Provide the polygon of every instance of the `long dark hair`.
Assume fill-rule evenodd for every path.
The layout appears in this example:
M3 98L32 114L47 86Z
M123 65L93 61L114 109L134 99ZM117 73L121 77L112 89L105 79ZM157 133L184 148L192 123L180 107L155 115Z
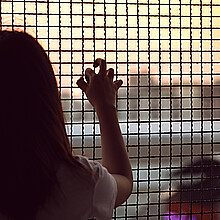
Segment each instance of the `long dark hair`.
M39 208L52 193L54 185L57 183L56 172L59 164L63 161L69 162L77 167L82 167L72 156L71 149L66 131L60 96L52 67L49 58L41 46L33 37L26 33L17 31L0 31L0 118L0 189L0 213L4 214L11 219L21 220L28 219L34 219Z

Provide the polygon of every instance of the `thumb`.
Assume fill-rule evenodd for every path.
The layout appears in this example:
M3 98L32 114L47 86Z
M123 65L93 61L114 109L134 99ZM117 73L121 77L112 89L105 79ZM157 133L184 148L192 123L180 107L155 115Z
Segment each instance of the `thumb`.
M87 90L88 85L84 80L82 76L80 79L78 79L76 83L81 90L86 93L86 88Z

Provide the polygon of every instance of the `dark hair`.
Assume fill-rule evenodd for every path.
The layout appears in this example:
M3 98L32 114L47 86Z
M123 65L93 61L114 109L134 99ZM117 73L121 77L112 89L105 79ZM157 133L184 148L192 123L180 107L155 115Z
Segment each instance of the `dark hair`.
M63 113L60 96L53 70L49 59L45 52L38 42L31 36L27 33L15 31L0 31L0 97L1 101L0 114L1 119L0 124L0 173L1 177L0 182L0 213L4 214L11 219L21 220L28 219L34 219L39 208L52 193L54 185L58 183L56 176L56 172L58 167L61 162L65 161L74 165L79 168L83 166L76 161L72 155L68 137L66 133Z

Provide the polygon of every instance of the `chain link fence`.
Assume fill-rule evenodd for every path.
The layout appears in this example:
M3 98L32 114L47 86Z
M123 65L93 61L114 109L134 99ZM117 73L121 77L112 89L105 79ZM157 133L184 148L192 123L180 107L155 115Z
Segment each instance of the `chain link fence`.
M0 11L0 26L2 30L8 29L23 30L36 37L46 51L52 62L61 96L66 122L66 127L72 148L77 154L86 155L91 159L101 161L101 145L98 121L94 111L85 96L76 85L76 81L85 71L86 67L91 67L96 58L103 58L107 60L107 66L115 69L115 79L122 79L124 83L118 94L117 103L120 124L132 165L134 180L134 191L128 200L114 211L113 219L152 219L211 220L220 219L220 67L219 62L220 36L219 27L220 4L218 0L69 0L2 0Z

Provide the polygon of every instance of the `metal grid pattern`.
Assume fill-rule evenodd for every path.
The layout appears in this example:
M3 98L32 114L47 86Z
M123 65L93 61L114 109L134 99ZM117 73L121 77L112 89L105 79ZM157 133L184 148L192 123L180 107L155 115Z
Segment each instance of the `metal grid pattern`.
M94 59L99 57L107 60L108 68L113 67L116 73L115 79L120 78L124 83L118 94L117 105L120 124L132 164L134 179L134 190L128 201L114 211L113 219L219 219L220 187L220 105L219 24L220 5L218 0L69 0L23 0L1 0L0 17L0 29L18 29L26 31L36 37L49 55L52 62L61 94L63 107L66 119L66 126L72 147L75 152L100 161L101 157L100 139L98 122L94 111L85 96L76 86L76 81L86 68L92 66Z

